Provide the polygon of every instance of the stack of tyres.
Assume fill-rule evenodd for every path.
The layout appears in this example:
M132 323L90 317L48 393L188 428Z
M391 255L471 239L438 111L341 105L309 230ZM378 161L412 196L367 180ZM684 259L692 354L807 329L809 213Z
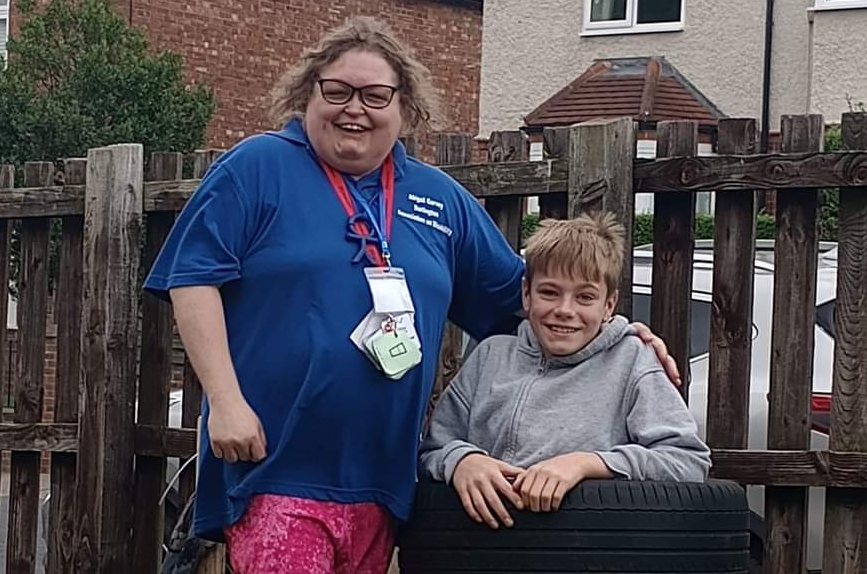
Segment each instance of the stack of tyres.
M501 574L608 573L678 574L749 574L749 511L744 490L733 482L712 480L706 483L594 480L583 482L568 494L557 513L520 512L510 507L515 527L495 530L474 522L466 515L453 488L442 483L419 483L412 520L402 527L399 537L400 574L495 573Z

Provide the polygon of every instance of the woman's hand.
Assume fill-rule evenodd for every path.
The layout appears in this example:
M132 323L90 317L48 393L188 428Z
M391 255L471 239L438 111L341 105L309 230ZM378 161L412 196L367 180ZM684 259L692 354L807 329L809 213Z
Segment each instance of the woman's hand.
M565 495L582 480L589 478L613 478L612 474L600 457L592 453L577 452L555 457L535 464L518 476L513 485L513 489L520 494L525 506L534 512L549 512L558 510Z
M507 477L516 477L524 470L491 457L477 453L465 456L456 466L452 481L466 512L474 521L487 524L492 529L500 528L496 516L506 527L511 527L514 523L501 499L500 494L507 498L519 510L523 508L522 499L513 489Z
M640 322L634 322L630 324L636 331L637 335L646 343L652 346L668 377L676 386L681 386L682 382L680 374L674 357L669 354L666 344L661 338L654 334L648 326Z
M239 461L247 461L258 462L266 457L266 440L260 420L253 410L241 395L233 398L211 401L208 427L210 443L215 456L231 463Z

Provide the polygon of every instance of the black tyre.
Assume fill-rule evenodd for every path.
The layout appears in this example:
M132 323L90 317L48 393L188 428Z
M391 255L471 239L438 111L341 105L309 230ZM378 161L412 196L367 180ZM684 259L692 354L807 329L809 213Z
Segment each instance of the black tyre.
M421 483L418 490L413 519L402 528L399 539L400 574L463 573L591 573L714 573L749 574L749 511L743 489L733 482L711 481L705 484L600 480L584 482L570 492L557 513L535 513L510 510L515 521L515 527L494 530L474 522L466 515L453 488L442 483Z

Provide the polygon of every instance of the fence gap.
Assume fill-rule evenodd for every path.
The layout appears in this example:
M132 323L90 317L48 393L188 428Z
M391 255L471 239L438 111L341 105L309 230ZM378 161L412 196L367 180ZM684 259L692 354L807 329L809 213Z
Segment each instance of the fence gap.
M752 322L756 225L756 193L752 191L729 191L716 194L713 252L713 291L711 307L708 382L707 442L713 448L744 449L748 447L750 384L752 347ZM757 148L757 122L752 119L722 119L719 124L718 154L755 155Z
M655 333L666 342L684 380L680 390L684 399L688 401L692 286L693 272L695 193L661 193L654 196L652 293L651 298L651 325ZM697 155L698 141L697 123L690 121L662 121L657 125L657 154L659 158Z
M137 328L143 194L143 150L140 144L123 144L88 150L85 192L82 337L83 367L83 407L79 428L79 453L76 482L76 547L75 572L103 574L127 571L132 554L134 427Z
M805 450L809 448L811 424L810 406L812 386L817 258L818 254L817 188L804 188L777 192L777 211L775 221L775 269L768 422L768 450ZM768 526L764 565L771 572L804 573L806 558L807 512L807 489L802 487L767 487L765 495L765 521ZM822 150L823 120L821 115L782 116L782 153L817 152Z
M518 195L489 197L485 199L485 208L499 228L508 242L518 252L521 247L521 239L523 208L523 198ZM487 151L488 163L528 161L529 157L529 143L525 135L519 131L492 132L488 142Z
M632 243L634 211L634 194L632 189L634 153L634 124L629 117L585 122L572 127L569 138L569 153L568 214L571 219L585 212L607 211L613 213L618 221L624 225L626 232L624 262L619 283L619 299L615 312L632 316Z
M55 383L55 423L78 423L81 362L81 327L83 270L83 216L75 215L62 217L62 240L55 301L57 332L57 365ZM47 563L46 574L61 574L74 571L75 497L76 453L53 452L51 456L51 492L49 508ZM66 185L83 185L86 178L86 159L69 159L64 162L64 181Z
M172 357L173 321L171 305L148 293L143 293L142 299L141 338L137 421L139 425L152 425L164 430L168 421L168 392L172 371ZM158 504L166 486L166 458L137 455L135 469L135 488L133 564L143 572L157 572L162 559L162 546L165 532L164 507ZM145 271L150 269L174 222L174 213L169 211L155 211L147 214L145 221L145 249L143 255L143 267ZM145 181L180 180L182 176L183 158L181 153L156 152L151 154ZM154 515L159 517L155 524Z
M839 199L838 256L837 291L835 322L836 346L829 450L834 451L848 451L867 452L867 393L864 389L867 382L867 252L867 185L859 188L840 189ZM826 494L823 564L824 574L854 574L867 572L867 490L828 488ZM843 115L841 128L843 148L850 150L867 150L867 114L848 113ZM861 178L867 183L867 172ZM862 173L867 168L861 164Z
M19 349L14 380L15 398L14 423L35 424L41 422L43 402L43 383L48 303L48 272L50 219L46 217L26 218L21 223L20 239L21 253L19 276L18 333ZM6 560L7 572L35 573L40 479L40 452L34 451L13 451L11 461L8 542ZM26 162L24 168L24 186L52 185L53 177L53 165L49 162Z

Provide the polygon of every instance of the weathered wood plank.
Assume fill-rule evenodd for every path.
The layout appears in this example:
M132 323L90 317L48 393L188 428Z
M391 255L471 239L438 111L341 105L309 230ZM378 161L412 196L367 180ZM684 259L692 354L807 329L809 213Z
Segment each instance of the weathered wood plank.
M7 219L0 218L0 381L6 381L11 379L11 373L7 373L10 359L8 354L7 340L8 336L7 329L8 303L10 268L12 222ZM0 197L9 192L14 185L15 168L11 165L0 165Z
M77 451L78 445L78 423L1 423L0 428L0 450L26 451L35 452L43 451L58 453L73 453Z
M18 332L20 346L14 380L15 410L13 421L17 423L39 423L42 416L44 363L48 307L48 275L50 218L32 218L22 221L20 233L21 255L19 285ZM40 452L13 452L10 481L9 520L6 568L8 572L25 573L35 572L39 500L38 496ZM28 186L50 185L53 180L54 168L52 162L26 162L24 168L24 183Z
M716 200L714 242L713 299L711 310L708 381L707 442L713 448L747 448L748 442L750 374L751 370L753 290L756 225L756 194L752 191L740 191L720 195ZM748 155L755 152L757 144L757 123L751 119L724 119L719 122L718 145L719 153Z
M772 352L768 420L768 449L802 450L808 448L810 435L810 403L812 387L813 346L818 239L817 213L818 195L817 189L803 189L778 195L775 246L775 270L772 339L771 346ZM766 490L765 515L768 532L765 542L765 567L774 572L804 573L806 548L807 490L802 488L771 487ZM804 116L782 116L782 148L784 152L821 151L823 125L821 115Z
M553 128L545 128L543 132L543 155L546 160L560 159L568 162L571 127L557 127ZM539 196L540 219L566 219L568 212L568 193L548 193Z
M137 331L138 272L141 248L143 153L141 145L125 144L89 150L87 161L86 206L84 235L83 312L83 379L84 409L81 416L76 498L76 572L101 573L126 571L131 554L134 442L134 410L136 379L136 338L128 335Z
M707 191L795 189L814 187L867 186L867 152L862 152L810 153L788 153L747 156L685 157L657 161L643 160L637 161L634 170L634 192L690 192Z
M765 451L714 449L712 453L713 466L710 475L716 478L732 480L743 484L772 485L778 487L835 486L847 489L847 492L859 492L850 489L867 487L867 454L859 452L797 451L792 450L778 451Z
M867 185L867 151L793 154L770 154L749 156L681 157L653 160L636 160L633 170L633 193L660 193L713 192L799 189L805 187L851 187ZM568 159L549 159L541 162L518 161L494 164L451 165L441 167L477 197L518 196L565 194L568 190ZM14 190L0 198L0 218L52 217L83 214L84 208L84 186L66 185ZM179 211L199 184L198 180L183 180L175 182L150 182L145 187L145 211Z
M168 419L168 388L172 373L172 310L169 304L146 292L142 297L142 305L139 389L137 422L143 424L166 426ZM133 562L143 572L157 572L160 565L165 524L162 516L156 515L154 509L160 508L159 501L166 484L166 458L137 456L135 468L135 496L133 536ZM152 212L146 216L145 249L143 256L143 269L150 269L173 224L174 216L172 212ZM181 179L183 164L183 154L159 152L151 154L145 179L152 181Z
M836 450L849 450L867 453L867 252L867 187L840 190L839 208L837 290L835 322L836 342L830 437L829 448ZM867 490L849 491L831 488L826 493L825 532L823 558L823 573L828 574L854 574L867 571ZM867 148L867 114L843 114L842 131L842 143L847 149Z
M485 199L485 208L500 229L507 241L516 251L520 250L523 209L522 197L517 196L492 196ZM493 132L490 137L487 150L489 163L496 163L512 161L527 162L529 155L529 143L525 135L519 131L512 131L508 132Z
M197 449L196 429L185 429L167 428L160 426L138 424L135 431L135 450L138 455L157 457L175 457L188 458L195 454Z
M77 432L79 401L81 361L81 328L83 268L83 216L72 215L62 218L62 237L56 307L57 339L57 362L55 390L55 422L74 424ZM48 538L47 574L61 574L74 570L75 497L76 459L74 454L54 451L51 458L51 487ZM69 159L64 162L63 178L66 184L84 184L86 177L86 159Z
M221 149L204 149L193 152L193 177L197 179L204 178L209 168L225 151Z
M691 312L693 270L695 194L660 194L654 198L654 229L651 307L651 327L667 344L683 378L683 383L679 390L687 401L689 392L689 371ZM658 123L657 136L657 156L662 157L696 155L698 142L697 123L688 121L667 121Z
M463 334L461 330L451 322L447 322L444 327L439 358L437 375L428 407L427 420L439 398L461 367L462 361ZM438 165L451 163L455 164L470 163L472 150L472 139L470 135L462 134L440 134L437 139L436 161Z
M626 230L624 261L619 283L619 297L616 312L630 316L632 312L632 236L634 213L634 195L631 190L635 143L633 121L628 118L584 122L571 128L568 204L567 209L570 218L576 217L582 213L604 211L613 213Z
M11 218L54 217L72 215L82 215L84 206L83 186L54 186L49 182L43 186L30 186L5 192L0 200L0 218Z

